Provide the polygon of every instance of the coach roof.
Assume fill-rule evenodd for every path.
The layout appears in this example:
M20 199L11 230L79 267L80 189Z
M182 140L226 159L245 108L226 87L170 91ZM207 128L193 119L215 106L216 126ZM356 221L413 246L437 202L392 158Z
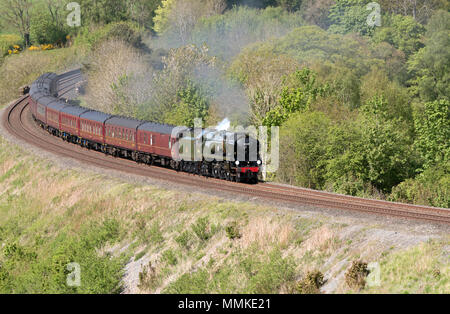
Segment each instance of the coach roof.
M117 116L113 116L105 122L105 126L106 125L118 126L126 128L135 129L140 125L144 123L144 121L123 117Z
M50 103L47 107L48 108L59 111L68 105L68 104L59 100L58 100L55 102Z
M151 132L155 132L163 134L171 134L174 127L173 125L163 124L156 123L152 122L147 122L139 126L138 130L146 131Z
M89 109L75 105L69 105L60 110L62 111L60 112L67 114L79 117L82 114L90 110L91 109Z
M80 118L85 119L92 120L98 122L103 123L113 115L106 114L102 112L91 110L80 115Z

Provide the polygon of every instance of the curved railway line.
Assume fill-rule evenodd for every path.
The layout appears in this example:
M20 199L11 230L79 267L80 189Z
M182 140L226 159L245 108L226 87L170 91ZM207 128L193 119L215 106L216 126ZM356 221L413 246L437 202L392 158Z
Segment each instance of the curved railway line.
M84 163L99 167L152 178L198 188L204 190L213 190L270 201L297 206L308 205L324 208L360 212L440 223L450 225L450 209L414 205L354 197L326 192L267 183L252 185L230 182L211 178L207 178L160 167L141 164L125 159L112 157L96 151L90 150L71 144L51 135L37 125L32 118L26 94L4 110L1 122L8 133L18 139L59 156L75 159ZM67 92L74 86L70 82L77 81L69 77L64 79L66 83L60 92L60 96Z

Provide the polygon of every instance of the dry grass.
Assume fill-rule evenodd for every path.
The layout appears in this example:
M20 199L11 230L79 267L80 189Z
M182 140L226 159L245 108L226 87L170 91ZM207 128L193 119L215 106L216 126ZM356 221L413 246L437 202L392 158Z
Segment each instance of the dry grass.
M40 259L48 258L47 246L35 243L39 237L44 237L49 244L64 232L77 235L91 223L99 223L108 219L114 219L119 222L121 232L120 241L97 251L100 256L129 254L130 260L124 280L126 292L162 292L180 282L184 275L207 271L207 277L194 277L197 286L205 284L209 292L239 292L258 291L267 285L267 289L274 292L289 292L295 281L270 286L273 282L268 275L273 272L273 267L284 260L268 260L273 248L280 248L282 258L292 257L295 264L295 278L301 278L311 270L324 271L326 281L333 279L327 271L335 266L345 272L354 256L376 246L383 255L376 257L382 265L383 288L369 288L362 292L397 292L406 290L410 292L448 291L448 264L442 263L443 244L425 244L413 247L410 251L390 252L391 242L383 242L383 232L374 232L370 240L363 235L374 227L355 228L341 224L330 224L325 217L310 219L302 218L278 209L247 203L236 203L198 194L166 190L153 186L128 183L118 179L107 179L96 174L61 169L53 164L26 153L0 139L0 228L9 228L12 222L19 221L16 233L1 234L3 242L17 241L23 245L34 247L40 251ZM200 217L208 217L208 230L212 235L205 241L198 239L193 232L192 226ZM157 278L150 278L149 285L138 288L139 274L150 260L157 273ZM225 228L231 221L237 221L241 237L233 239L227 237ZM183 247L174 239L185 231L190 235L190 247ZM176 258L176 264L169 264L163 257L165 250L171 250ZM143 251L147 253L136 261L133 257ZM160 232L161 242L150 240L156 238ZM352 291L347 287L341 287L341 292ZM390 241L396 236L391 233L387 236ZM361 233L356 242L355 232ZM139 236L139 232L146 232L143 238ZM139 231L139 220L144 222ZM334 271L332 276L338 276L339 272ZM438 269L440 279L435 278ZM26 271L17 268L18 273ZM185 289L193 286L186 284ZM427 274L423 279L420 274ZM258 278L257 283L251 278Z
M242 231L242 236L239 242L242 249L246 249L255 244L263 249L268 249L275 246L283 247L284 248L288 246L295 235L295 230L291 222L272 219L270 219L266 216L259 216L252 218Z

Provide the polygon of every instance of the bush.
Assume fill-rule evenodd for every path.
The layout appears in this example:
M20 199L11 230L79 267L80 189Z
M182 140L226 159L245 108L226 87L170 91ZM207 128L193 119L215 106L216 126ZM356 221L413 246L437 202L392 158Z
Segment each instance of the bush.
M82 28L75 40L76 45L86 46L91 49L95 49L104 42L110 40L115 40L122 41L136 48L142 48L142 43L141 38L142 30L134 24L130 22L116 22L102 26L87 26Z
M281 251L278 249L274 249L269 255L262 260L255 259L255 256L250 256L243 261L244 267L247 271L249 279L248 285L246 289L246 293L265 294L274 293L278 293L280 289L283 285L289 285L294 280L295 268L294 260L290 257L283 258Z
M190 235L189 231L185 230L185 231L175 238L175 241L182 247L189 249L189 244L191 237L191 233Z
M319 294L320 292L320 288L323 286L324 282L324 278L323 274L319 271L310 271L312 272L308 272L306 276L298 283L297 288L297 292L301 294Z
M194 233L201 241L205 241L209 239L211 235L209 228L209 222L208 217L198 218L197 220L191 227Z
M66 41L66 37L68 34L68 30L61 26L56 25L48 14L40 14L35 16L32 20L30 33L31 41L35 44L64 44Z
M138 288L145 291L151 291L155 288L160 284L161 279L155 267L153 267L151 262L148 263L148 264L144 266L142 270L139 274L139 279Z
M235 238L240 238L241 236L238 225L239 224L235 221L233 221L226 226L225 230L228 238L232 240L237 239Z
M162 258L167 264L172 266L176 265L178 261L175 253L170 249L168 249L162 253Z
M8 50L12 50L14 45L18 45L18 46L22 45L22 39L19 35L13 34L0 34L0 60L2 60L2 57L6 56L8 54Z
M393 188L392 192L389 196L389 201L406 202L437 207L450 208L450 178L448 174L450 171L450 161L440 166L434 166L426 170L415 178L406 180Z
M367 263L357 260L358 261L353 261L351 266L348 270L345 275L345 280L347 284L350 288L353 288L359 290L363 289L365 287L366 279L370 272L367 267Z

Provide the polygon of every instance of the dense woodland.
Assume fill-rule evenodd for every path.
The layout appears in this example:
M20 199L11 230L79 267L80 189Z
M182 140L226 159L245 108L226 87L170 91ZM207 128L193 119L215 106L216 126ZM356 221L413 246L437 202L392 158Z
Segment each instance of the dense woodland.
M258 1L216 0L79 0L81 7L81 27L66 26L66 0L3 0L0 6L2 21L0 42L5 61L11 53L32 53L31 48L50 44L55 47L84 46L88 52L81 65L89 78L82 104L108 112L173 124L191 125L196 117L204 118L206 125L214 125L227 116L234 124L280 126L280 168L272 179L296 185L348 194L444 207L450 207L450 98L450 23L449 2L445 0L378 0L381 10L381 26L370 26L367 20L374 9L367 10L368 0L262 0Z

